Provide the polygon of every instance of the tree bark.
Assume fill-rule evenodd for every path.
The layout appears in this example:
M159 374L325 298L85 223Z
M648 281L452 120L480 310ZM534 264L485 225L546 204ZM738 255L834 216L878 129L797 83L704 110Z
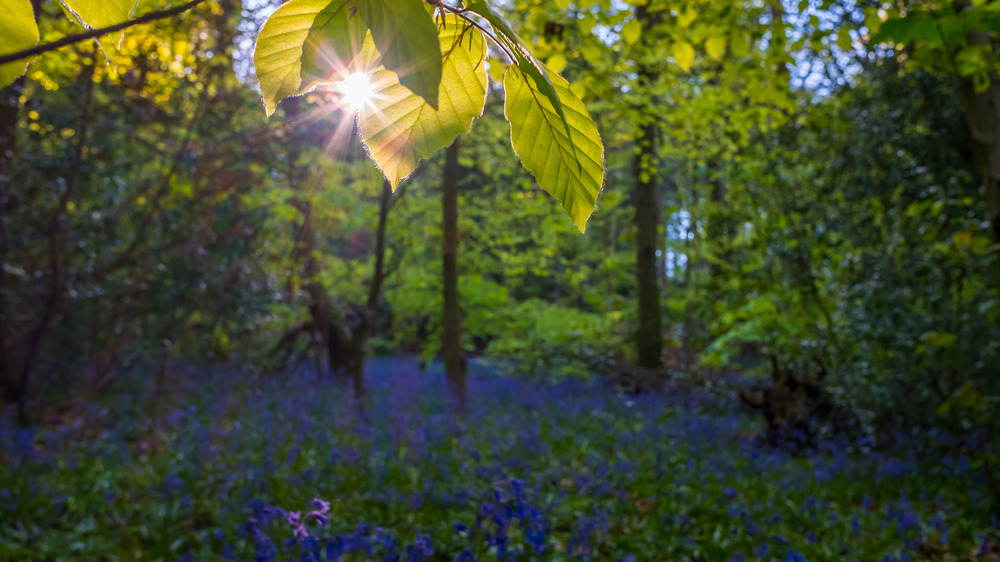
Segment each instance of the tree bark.
M459 241L458 220L458 205L459 141L457 138L446 151L442 182L443 232L442 247L443 277L442 348L446 375L449 383L452 396L460 410L464 410L467 402L467 364L461 346L462 324L458 290L458 276L457 261Z

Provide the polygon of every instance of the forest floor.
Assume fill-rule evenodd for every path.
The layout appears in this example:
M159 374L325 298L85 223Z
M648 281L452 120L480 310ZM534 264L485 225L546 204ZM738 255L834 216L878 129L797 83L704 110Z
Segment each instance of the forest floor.
M961 454L898 445L870 452L851 442L827 443L814 452L793 454L759 445L760 418L739 408L737 399L691 392L633 397L618 395L607 383L576 380L542 383L495 375L480 366L470 377L470 410L456 417L445 404L446 384L439 368L422 374L410 359L369 360L367 421L362 421L340 387L306 372L249 378L235 370L177 372L171 395L151 397L148 377L121 380L110 395L61 423L26 429L17 427L11 414L0 420L0 560L328 560L558 560L997 560L997 527L990 515L984 475Z

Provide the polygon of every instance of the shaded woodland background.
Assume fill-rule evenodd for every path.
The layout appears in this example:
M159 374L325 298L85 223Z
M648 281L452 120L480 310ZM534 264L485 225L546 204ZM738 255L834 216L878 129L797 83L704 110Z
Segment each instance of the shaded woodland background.
M540 378L615 374L648 379L631 364L669 377L766 370L769 356L803 377L823 371L825 388L869 430L885 424L979 427L992 418L998 359L997 260L973 125L980 118L962 97L972 81L912 62L914 54L866 45L865 5L803 2L797 6L715 3L655 12L588 1L578 5L527 3L513 16L547 61L582 92L604 135L609 173L597 212L582 237L516 164L502 119L502 92L492 91L486 114L457 146L427 163L395 194L387 192L341 113L325 111L322 93L288 101L280 118L265 120L250 82L253 31L274 5L227 2L129 32L120 53L104 53L88 42L36 61L27 76L3 91L2 140L2 383L6 400L23 408L57 388L69 401L99 393L127 369L142 369L165 387L175 362L240 363L266 374L304 360L315 361L320 373L346 373L362 396L362 356L417 353L425 362L441 354L443 264L456 263L459 335L447 356L487 357L512 372ZM454 183L457 200L457 262L443 246L442 205ZM47 37L72 31L53 2L36 5Z
M0 557L22 560L140 559L225 560L325 559L496 560L996 560L1000 547L996 518L997 406L1000 401L1000 81L996 74L1000 4L899 2L632 2L515 0L501 7L551 69L565 75L598 123L606 149L607 182L584 236L516 160L496 83L472 132L420 167L392 193L343 114L322 91L288 100L267 120L253 83L254 33L278 2L216 0L178 17L130 29L118 53L85 41L34 60L26 76L0 91L0 393ZM55 1L34 1L44 42L76 31ZM161 5L143 0L139 13Z

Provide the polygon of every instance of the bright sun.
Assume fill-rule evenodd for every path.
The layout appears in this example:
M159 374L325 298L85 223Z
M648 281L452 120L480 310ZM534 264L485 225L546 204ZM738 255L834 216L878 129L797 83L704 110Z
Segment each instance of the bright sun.
M359 110L371 101L374 91L367 74L363 72L357 72L348 76L338 84L338 89L343 97L343 101L353 110Z

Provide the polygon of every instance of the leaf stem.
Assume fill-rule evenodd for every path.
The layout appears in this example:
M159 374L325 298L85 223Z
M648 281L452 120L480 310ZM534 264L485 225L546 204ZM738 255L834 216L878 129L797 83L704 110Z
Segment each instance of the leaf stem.
M511 64L516 64L517 59L513 53L495 34L465 14L470 12L479 16L479 14L467 8L460 8L449 5L441 0L427 0L427 3L454 14L458 16L480 31L486 36L490 38L497 47L501 49L508 58Z

